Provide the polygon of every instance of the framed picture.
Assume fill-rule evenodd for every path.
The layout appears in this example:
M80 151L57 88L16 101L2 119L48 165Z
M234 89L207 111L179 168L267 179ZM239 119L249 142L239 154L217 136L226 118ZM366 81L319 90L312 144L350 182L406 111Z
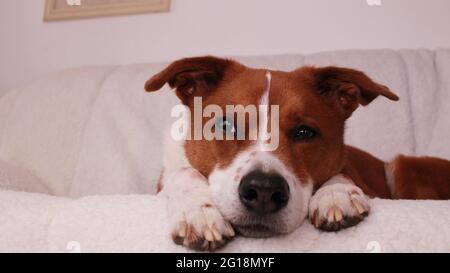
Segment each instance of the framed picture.
M131 14L168 11L170 7L170 0L46 0L44 12L44 21L67 20L103 16L109 16Z

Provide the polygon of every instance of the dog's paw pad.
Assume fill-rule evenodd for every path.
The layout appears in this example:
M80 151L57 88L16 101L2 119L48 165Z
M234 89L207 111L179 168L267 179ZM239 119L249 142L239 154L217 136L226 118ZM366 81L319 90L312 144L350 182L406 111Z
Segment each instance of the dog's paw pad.
M315 227L325 231L335 231L356 225L364 219L369 214L370 208L368 200L364 193L359 188L352 184L344 184L336 183L319 189L311 199L309 207L309 218L311 222Z
M182 214L184 219L178 222L172 234L172 238L175 243L199 251L213 251L222 247L232 239L235 235L234 229L228 221L224 219L218 210L213 205L205 205L197 209L190 211L186 211Z

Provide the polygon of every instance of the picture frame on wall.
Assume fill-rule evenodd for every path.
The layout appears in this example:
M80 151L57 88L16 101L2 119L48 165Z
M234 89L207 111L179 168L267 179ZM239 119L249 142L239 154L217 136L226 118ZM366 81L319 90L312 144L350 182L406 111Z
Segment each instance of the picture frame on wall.
M143 13L164 12L169 11L170 7L170 0L45 0L44 17L44 21L70 20L106 16L111 16Z

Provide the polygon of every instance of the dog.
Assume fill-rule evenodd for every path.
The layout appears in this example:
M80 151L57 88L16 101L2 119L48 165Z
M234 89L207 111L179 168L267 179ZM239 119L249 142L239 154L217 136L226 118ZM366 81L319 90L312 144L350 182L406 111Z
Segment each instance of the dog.
M399 155L389 162L385 162L361 150L344 144L344 134L345 122L359 105L365 106L380 95L395 102L400 99L385 86L375 82L362 72L354 69L331 66L325 67L304 66L290 72L249 68L233 60L210 56L179 59L148 80L145 85L145 90L151 92L159 90L167 83L175 92L186 110L195 112L195 98L201 98L204 105L216 105L223 109L227 105L278 106L278 140L276 149L268 150L263 147L265 139L187 139L176 141L168 137L163 170L158 185L158 192L167 196L172 227L171 235L174 242L192 249L212 251L222 247L238 233L243 236L254 237L266 237L293 232L307 217L316 228L326 231L337 231L357 224L370 214L369 198L376 197L398 199L450 199L450 161L438 158ZM262 129L249 126L249 120L245 120L244 127L238 127L226 117L218 117L224 122L214 123L215 130L233 134L246 128L245 137L252 131ZM274 113L266 106L263 110L258 112L258 119L268 130L270 116ZM192 129L194 120L190 117L186 122Z

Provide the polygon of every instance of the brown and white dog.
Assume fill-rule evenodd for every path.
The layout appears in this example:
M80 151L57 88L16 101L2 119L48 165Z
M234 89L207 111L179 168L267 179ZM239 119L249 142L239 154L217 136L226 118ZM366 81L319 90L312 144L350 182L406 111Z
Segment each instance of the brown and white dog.
M450 199L450 162L442 159L427 157L418 158L400 155L390 162L384 162L361 150L345 145L343 140L345 121L359 105L366 105L380 95L394 101L400 99L386 87L374 82L362 72L352 69L336 67L303 67L291 72L275 71L249 68L235 61L208 56L183 59L175 62L146 82L145 89L150 92L158 90L168 82L187 110L194 111L194 97L201 97L204 105L218 105L223 108L227 105L279 105L279 133L278 148L271 151L261 149L260 140L203 140L187 139L183 141L168 140L164 163L165 167L157 190L169 197L169 211L173 227L170 232L175 243L199 250L213 250L222 246L235 235L235 231L244 236L263 237L292 232L308 217L315 227L327 231L336 231L356 224L365 218L370 210L368 197L407 199ZM258 112L258 120L268 122L271 110ZM242 129L229 122L219 126L231 127L231 132ZM247 133L256 128L247 128ZM192 126L192 117L188 122Z

